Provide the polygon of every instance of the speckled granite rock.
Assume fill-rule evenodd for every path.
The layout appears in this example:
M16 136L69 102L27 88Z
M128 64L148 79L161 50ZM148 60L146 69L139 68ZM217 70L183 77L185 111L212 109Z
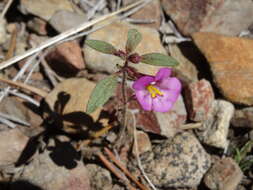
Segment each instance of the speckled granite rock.
M236 190L238 185L242 179L243 175L243 174L240 168L235 161L231 158L223 158L217 162L214 163L214 164L205 176L204 181L207 187L211 190Z
M189 114L189 119L193 120L194 121L205 121L212 110L212 104L214 100L214 94L210 82L204 79L202 79L202 80L191 83L187 86L185 94L185 99L187 110Z
M153 149L153 155L142 161L143 166L145 171L153 184L160 188L166 189L172 187L193 187L197 186L200 182L203 176L209 168L211 164L210 156L207 154L197 139L193 134L188 132L184 132L177 135L172 140L166 140L163 142L154 146Z

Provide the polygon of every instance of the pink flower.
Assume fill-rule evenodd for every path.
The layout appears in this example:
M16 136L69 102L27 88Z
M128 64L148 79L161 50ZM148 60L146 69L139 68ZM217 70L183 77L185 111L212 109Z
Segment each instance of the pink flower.
M136 81L134 82L133 87L134 90L138 101L144 110L148 111L165 112L169 111L178 98L181 91L181 82L175 77L170 77L171 73L171 69L169 68L162 68L157 72L156 76L144 76L140 78Z

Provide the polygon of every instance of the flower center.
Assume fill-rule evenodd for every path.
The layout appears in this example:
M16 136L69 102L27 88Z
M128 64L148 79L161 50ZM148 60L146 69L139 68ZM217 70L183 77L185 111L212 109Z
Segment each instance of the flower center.
M158 89L154 86L150 84L150 86L149 84L146 88L149 92L150 93L152 98L156 98L157 95L163 96L163 93Z

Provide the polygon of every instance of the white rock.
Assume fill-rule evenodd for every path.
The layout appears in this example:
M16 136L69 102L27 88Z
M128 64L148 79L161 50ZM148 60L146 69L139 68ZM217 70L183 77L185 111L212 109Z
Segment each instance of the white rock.
M5 43L7 37L6 34L6 21L4 19L0 18L0 45L4 43Z
M228 145L227 134L228 136L228 130L230 125L230 121L234 113L234 106L230 102L222 100L215 100L213 103L213 109L212 113L209 118L205 121L204 120L203 127L202 125L204 131L198 133L201 140L202 138L203 142L209 145L214 146L220 148L226 149Z

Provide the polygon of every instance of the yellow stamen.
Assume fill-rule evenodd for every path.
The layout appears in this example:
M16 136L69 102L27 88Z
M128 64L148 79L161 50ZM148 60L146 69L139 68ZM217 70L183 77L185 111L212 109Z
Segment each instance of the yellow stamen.
M146 88L149 92L150 93L152 98L154 98L158 95L163 96L163 93L158 89L154 86L152 85L148 85Z

